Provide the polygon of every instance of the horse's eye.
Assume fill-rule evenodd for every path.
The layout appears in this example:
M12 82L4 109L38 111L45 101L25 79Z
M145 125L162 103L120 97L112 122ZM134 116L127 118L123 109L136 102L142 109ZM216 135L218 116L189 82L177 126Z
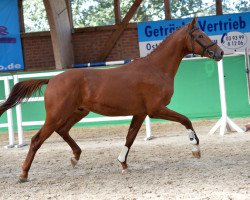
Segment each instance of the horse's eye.
M197 37L202 38L203 38L203 35L200 35Z

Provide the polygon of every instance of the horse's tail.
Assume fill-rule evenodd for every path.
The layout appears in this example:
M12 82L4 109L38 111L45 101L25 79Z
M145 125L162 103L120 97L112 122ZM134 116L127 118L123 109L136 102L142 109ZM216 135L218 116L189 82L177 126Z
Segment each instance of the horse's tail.
M8 98L7 99L7 100L0 104L0 116L6 111L11 108L22 102L25 98L29 99L34 92L38 90L41 91L41 89L42 85L47 84L48 84L49 80L50 79L38 79L36 80L29 80L20 82L14 85Z

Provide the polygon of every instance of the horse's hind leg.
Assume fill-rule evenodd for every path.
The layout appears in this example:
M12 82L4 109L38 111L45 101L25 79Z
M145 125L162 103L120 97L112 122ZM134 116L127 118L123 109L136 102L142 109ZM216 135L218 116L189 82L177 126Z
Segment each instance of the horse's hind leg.
M125 145L122 150L118 158L118 160L121 164L123 169L122 172L124 172L126 171L128 167L127 162L127 158L130 148L132 145L143 122L146 116L147 115L141 115L137 116L133 116L128 132L126 139L126 141Z
M88 115L89 111L81 110L77 110L67 119L66 123L57 130L56 131L68 144L71 148L73 152L74 156L74 157L71 158L71 163L73 167L76 165L80 157L81 152L82 152L80 148L76 143L71 137L69 134L69 131L72 127L75 124L79 121L84 117Z
M37 134L32 137L30 147L28 153L24 162L22 166L22 170L20 176L19 175L19 180L20 182L24 182L27 181L28 176L28 172L31 166L33 160L37 151L45 140L54 132L54 128L53 126L48 124L45 122L44 126L39 130Z
M157 118L169 120L178 122L185 126L188 131L188 135L190 142L193 146L192 153L194 157L199 158L200 158L201 154L200 156L199 140L193 128L191 121L185 116L169 109L164 106L156 112L151 116L149 117L156 118Z

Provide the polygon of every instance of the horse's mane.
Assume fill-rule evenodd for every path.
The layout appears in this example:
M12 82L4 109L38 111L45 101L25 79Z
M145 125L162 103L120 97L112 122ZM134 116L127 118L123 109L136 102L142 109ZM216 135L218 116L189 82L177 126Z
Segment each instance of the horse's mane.
M183 27L179 27L165 38L163 40L158 46L154 49L153 50L151 53L146 56L146 57L156 53L157 52L165 47L168 43L173 37L175 34L187 26L181 26Z
M164 48L165 48L165 47L168 43L169 42L170 42L174 35L188 26L189 23L184 26L176 28L174 31L165 38L163 40L155 49L152 49L154 50L150 52L147 56L135 59L134 60L133 62L141 62L143 59L144 61L150 59L150 56L154 55L156 53Z

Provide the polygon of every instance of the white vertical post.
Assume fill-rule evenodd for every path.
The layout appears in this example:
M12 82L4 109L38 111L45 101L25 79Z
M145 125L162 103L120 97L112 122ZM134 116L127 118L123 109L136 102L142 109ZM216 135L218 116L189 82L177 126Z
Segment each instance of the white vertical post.
M10 110L7 110L7 119L8 127L9 141L9 145L5 146L5 148L10 148L14 147L14 137L13 122L12 113L12 109L8 109ZM6 99L7 99L10 93L9 77L8 79L7 75L4 80L5 95Z
M151 140L153 138L151 130L151 124L149 116L147 116L145 120L146 128L146 137L144 138L145 142L147 140Z
M220 131L220 135L223 135L225 131L226 127L227 110L226 102L225 87L224 75L223 62L221 59L218 63L218 70L219 86L220 93L221 109L221 115L222 113L221 122Z
M16 106L16 117L17 121L18 137L18 145L15 146L18 148L24 146L25 146L23 138L23 134L22 121L22 115L21 106L20 104ZM17 84L19 82L18 75L15 75L13 76L14 80L14 84Z
M250 74L249 67L249 53L248 48L245 48L245 63L246 69L247 81L248 95L248 101L250 105L250 90L249 86L250 82L250 76L249 72Z
M220 93L221 107L221 111L222 117L226 117L227 115L226 99L225 90L224 74L223 63L221 59L218 63L218 71L219 85Z
M213 134L220 126L220 135L224 135L225 133L226 127L230 132L232 128L233 129L240 133L244 132L241 128L236 125L227 115L227 108L226 101L225 88L224 77L223 62L221 59L218 63L218 68L219 86L220 92L221 110L221 117L219 120L210 131L209 134Z

